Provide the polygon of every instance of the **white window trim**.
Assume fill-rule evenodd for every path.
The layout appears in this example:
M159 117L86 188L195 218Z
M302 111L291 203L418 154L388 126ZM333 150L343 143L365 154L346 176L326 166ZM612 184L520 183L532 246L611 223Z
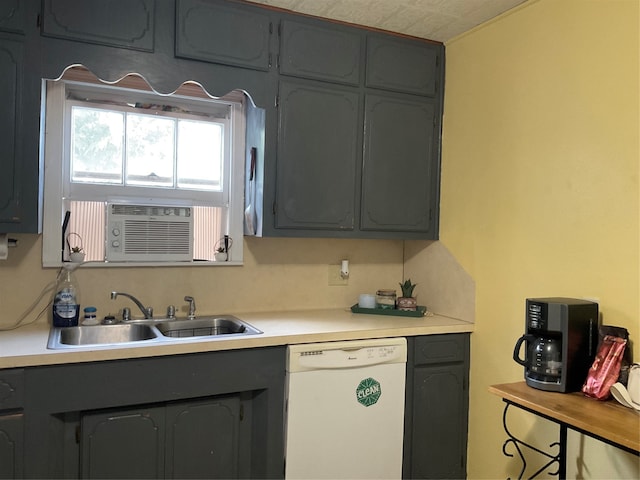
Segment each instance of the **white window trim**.
M65 213L62 201L64 194L64 122L59 121L64 112L66 90L62 81L56 82L63 88L47 88L47 81L43 80L43 95L46 99L45 122L43 143L44 159L44 189L42 267L59 267L63 265L62 256L62 221ZM229 236L233 239L234 246L230 251L229 261L223 262L206 261L178 262L85 262L82 266L101 267L213 266L232 266L243 265L243 230L245 155L246 116L242 102L231 101L231 156L229 178L229 195L231 208L227 216ZM162 199L148 198L139 198L150 203L162 202ZM176 204L184 205L185 201L175 200ZM193 205L201 205L201 202L194 202Z

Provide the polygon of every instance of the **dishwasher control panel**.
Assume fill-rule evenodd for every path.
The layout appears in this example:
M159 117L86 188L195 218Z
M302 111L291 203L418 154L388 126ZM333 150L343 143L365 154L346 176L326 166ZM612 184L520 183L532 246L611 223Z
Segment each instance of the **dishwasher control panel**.
M330 342L314 344L293 345L288 347L288 361L287 368L289 372L323 369L330 369L349 368L390 363L406 363L406 338L393 338L391 339L361 340L338 342Z

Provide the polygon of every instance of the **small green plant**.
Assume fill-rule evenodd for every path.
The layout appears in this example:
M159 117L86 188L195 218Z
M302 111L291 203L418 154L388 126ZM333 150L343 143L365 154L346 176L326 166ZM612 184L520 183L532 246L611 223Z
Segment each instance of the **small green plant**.
M413 292L417 284L413 284L409 278L402 283L399 283L400 286L402 291L402 296L405 297L413 297Z

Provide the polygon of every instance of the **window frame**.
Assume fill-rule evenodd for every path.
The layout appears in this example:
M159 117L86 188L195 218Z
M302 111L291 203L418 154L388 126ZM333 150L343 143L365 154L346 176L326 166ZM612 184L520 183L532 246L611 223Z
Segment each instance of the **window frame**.
M115 267L237 265L243 265L243 230L246 116L244 95L233 95L231 99L220 100L209 97L212 106L222 104L229 112L225 136L229 142L229 154L228 165L222 169L229 187L222 192L201 192L188 189L180 190L126 186L126 195L100 195L92 200L108 202L115 200L130 203L187 206L216 206L224 209L223 230L235 241L229 253L229 260L225 262L195 260L178 262L170 261L131 261L121 262L105 261L85 262L89 266ZM70 103L72 99L67 100L68 90L87 89L94 92L103 87L114 91L114 86L102 83L62 79L54 81L43 80L42 95L44 108L43 115L45 122L44 134L41 138L41 152L43 152L44 184L43 231L42 257L43 267L58 267L63 265L62 236L65 202L74 199L68 197L68 188L71 183L69 147ZM125 87L116 87L115 93L121 92L125 97L133 95L179 105L201 105L208 101L202 89L203 98L178 94L161 95L150 90ZM213 194L215 201L205 199Z

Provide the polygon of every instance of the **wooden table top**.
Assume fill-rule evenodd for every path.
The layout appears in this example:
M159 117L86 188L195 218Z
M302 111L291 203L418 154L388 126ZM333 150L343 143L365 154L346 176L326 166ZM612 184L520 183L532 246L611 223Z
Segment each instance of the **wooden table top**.
M488 391L516 404L566 424L571 427L590 433L616 444L630 449L636 452L640 451L640 412L623 406L613 399L602 401L587 397L580 392L566 393L550 392L537 389L527 386L525 381L494 385L489 387Z

